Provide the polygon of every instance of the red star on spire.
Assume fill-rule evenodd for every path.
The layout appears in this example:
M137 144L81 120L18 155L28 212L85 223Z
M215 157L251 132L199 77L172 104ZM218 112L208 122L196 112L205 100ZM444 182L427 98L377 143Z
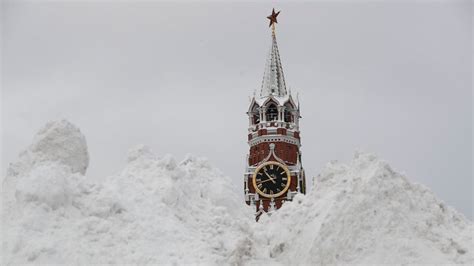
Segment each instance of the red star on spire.
M279 15L280 11L279 11L275 13L275 11L273 7L272 14L269 16L266 17L270 20L269 26L270 28L273 24L277 23L277 16Z

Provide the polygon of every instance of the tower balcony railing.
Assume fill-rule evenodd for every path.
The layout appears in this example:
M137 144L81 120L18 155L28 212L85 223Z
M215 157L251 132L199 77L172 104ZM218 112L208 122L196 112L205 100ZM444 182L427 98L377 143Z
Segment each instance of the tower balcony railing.
M282 135L278 133L278 128L266 128L267 130L267 135ZM294 133L298 131L297 130L287 129L285 135L287 136L294 137ZM254 130L250 131L252 139L258 137L259 135L257 130Z
M280 128L284 128L288 130L298 131L298 126L297 124L293 122L288 122L280 121L274 120L276 121L263 121L257 124L250 125L248 129L249 131L250 132L257 131L260 129Z

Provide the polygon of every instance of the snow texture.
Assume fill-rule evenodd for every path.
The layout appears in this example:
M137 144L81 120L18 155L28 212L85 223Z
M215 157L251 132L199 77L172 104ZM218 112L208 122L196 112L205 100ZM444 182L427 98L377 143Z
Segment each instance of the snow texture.
M298 195L293 202L288 202L270 217L264 216L257 224L253 219L253 209L245 205L240 194L235 193L231 180L209 164L207 160L189 155L179 163L169 155L158 157L144 145L136 146L129 151L128 162L123 170L100 181L84 176L88 161L86 141L78 129L65 120L48 124L35 138L33 143L10 168L3 182L3 265L31 264L134 264L277 265L376 264L388 263L473 264L472 222L441 202L426 188L410 181L390 168L387 163L370 154L358 153L350 164L331 162L314 181L315 185L309 195Z
M407 264L411 263L420 264L473 264L472 232L473 226L471 221L437 199L429 189L421 185L410 182L407 178L393 170L389 165L372 154L356 153L352 162L349 165L335 162L329 163L323 171L314 181L315 185L309 195L298 195L291 204L286 204L269 219L263 218L257 226L259 234L256 238L264 246L267 242L269 257L286 264L328 265L333 264Z
M9 175L15 175L19 173L24 173L38 164L45 162L58 162L70 168L71 172L85 174L89 161L87 146L85 138L78 128L66 120L55 121L48 123L38 132L29 148L20 154L20 158L18 163L11 165Z

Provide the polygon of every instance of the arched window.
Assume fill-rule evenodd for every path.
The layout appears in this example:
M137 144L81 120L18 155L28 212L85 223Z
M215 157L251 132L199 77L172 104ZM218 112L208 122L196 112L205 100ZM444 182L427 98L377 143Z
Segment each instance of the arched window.
M252 120L254 125L259 124L260 122L260 116L258 112L256 113L254 113L253 116L253 120Z
M250 116L252 125L256 125L260 123L260 115L258 106L255 103L252 109L251 108Z
M284 121L287 122L293 122L293 118L291 112L292 106L290 104L286 104L288 105L285 105L284 117Z
M278 119L278 109L276 105L272 103L267 107L266 114L266 120L269 121L274 121Z

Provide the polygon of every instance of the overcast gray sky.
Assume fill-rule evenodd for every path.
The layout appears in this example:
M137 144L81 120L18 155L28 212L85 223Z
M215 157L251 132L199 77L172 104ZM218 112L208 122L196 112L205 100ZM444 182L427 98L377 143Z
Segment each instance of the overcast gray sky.
M438 197L471 218L473 214L471 53L472 17L470 1L420 2L351 1L299 3L133 3L78 1L67 3L34 1L29 3L2 2L2 131L3 135L2 160L4 173L8 162L15 161L18 152L28 145L36 131L49 120L66 118L81 128L87 139L91 158L88 177L100 178L118 171L124 166L128 149L135 144L147 144L159 155L172 154L180 161L186 153L204 156L233 179L237 190L242 188L244 161L248 148L246 141L248 97L260 87L266 57L270 44L270 32L266 17L273 7L280 11L277 37L287 85L294 92L300 92L303 163L309 177L316 176L329 160L349 161L356 149L373 152L385 159L398 171L431 188Z

